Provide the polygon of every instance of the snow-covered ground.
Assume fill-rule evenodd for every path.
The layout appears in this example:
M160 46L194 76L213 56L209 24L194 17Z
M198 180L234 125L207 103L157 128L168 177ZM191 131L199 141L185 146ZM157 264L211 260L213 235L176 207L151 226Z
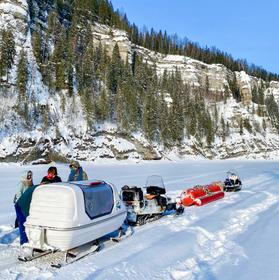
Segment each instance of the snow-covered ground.
M45 258L25 264L18 263L16 259L19 244L18 231L12 228L15 216L12 203L15 190L21 172L30 168L34 171L35 183L39 182L49 166L21 166L14 164L0 164L1 185L0 190L0 279L151 279L207 279L211 280L216 279L228 280L233 279L261 279L274 280L279 279L279 268L278 264L279 254L279 202L279 162L271 161L213 161L195 160L184 162L163 162L99 164L84 163L83 165L90 178L104 179L113 183L120 189L124 184L144 186L147 175L155 174L162 175L169 194L173 196L179 195L182 190L197 184L203 184L218 180L223 180L227 171L232 168L238 171L244 184L243 191L236 193L226 193L225 198L205 206L187 208L182 216L174 217L164 217L159 220L134 229L134 234L120 243L114 244L107 242L101 251L63 268L58 270L49 267L49 259ZM58 165L58 169L62 178L66 181L69 169L66 165Z

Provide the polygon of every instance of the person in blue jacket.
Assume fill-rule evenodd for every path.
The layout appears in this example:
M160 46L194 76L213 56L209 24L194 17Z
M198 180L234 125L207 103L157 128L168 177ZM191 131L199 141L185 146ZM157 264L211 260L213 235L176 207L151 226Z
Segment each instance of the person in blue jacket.
M25 191L16 202L15 204L15 208L18 224L20 236L20 245L24 245L23 244L28 242L28 239L25 230L24 222L25 224L26 220L26 219L29 215L30 206L32 198L33 193L37 185L33 185L33 186L28 187Z
M88 180L88 177L86 173L80 165L78 161L72 160L70 162L69 168L70 166L70 173L68 178L68 182L75 181L83 181Z
M15 204L22 195L29 187L33 186L33 174L31 170L27 171L25 171L22 173L20 181L18 185L17 191L14 197L14 201L13 201ZM18 226L18 222L16 218L15 223L15 228L19 227Z

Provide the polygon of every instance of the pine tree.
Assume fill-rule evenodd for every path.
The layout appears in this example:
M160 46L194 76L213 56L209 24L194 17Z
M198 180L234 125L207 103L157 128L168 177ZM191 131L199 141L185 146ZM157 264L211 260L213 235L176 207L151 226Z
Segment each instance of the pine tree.
M66 79L65 72L66 67L65 58L65 40L66 42L65 34L63 31L62 33L58 35L55 45L52 61L54 65L55 73L55 89L58 91L63 89L66 88L65 77Z
M272 124L279 132L279 109L278 105L275 100L273 95L266 97L265 103L268 115L269 115Z
M166 147L170 147L171 145L171 136L170 127L169 118L168 107L166 101L165 102L163 93L160 94L159 103L159 128L162 142Z
M237 82L236 75L234 72L233 78L232 80L228 80L229 83L229 87L231 91L233 96L236 100L238 102L242 101L241 100L241 97L239 88Z
M26 54L22 49L19 56L19 60L17 70L17 87L19 95L18 96L18 102L19 112L24 118L26 122L27 124L29 120L28 105L28 99L26 91L27 90L28 74L28 66L27 61Z
M4 29L0 31L0 78L4 76L5 75L6 77L6 81L8 81L9 75L9 70L11 69L14 62L14 58L16 53L14 36L13 35L12 31Z
M147 64L145 69L148 79L146 79L146 85L144 101L143 108L142 116L143 126L144 131L147 138L148 139L152 141L159 140L158 129L158 120L159 122L158 113L158 105L157 101L158 99L157 95L158 91L158 82L156 73L156 69L153 67L148 67Z
M118 87L118 90L116 96L116 117L118 128L123 131L127 131L129 126L128 110L126 101L125 94L128 94L125 91L127 90L126 85L124 82L122 85Z
M99 101L97 107L98 108L97 115L97 119L101 121L105 121L109 116L109 108L108 95L106 89L103 87L101 90L101 95L100 93Z
M116 43L113 49L111 64L110 66L108 80L108 88L110 89L111 93L115 95L117 92L119 81L121 78L122 71L123 67L123 64L121 60L118 44Z
M92 100L92 96L90 94L89 90L82 90L84 91L79 91L79 93L81 100L82 108L85 114L86 121L87 125L87 129L90 130L92 127L94 120L95 117L94 104Z
M107 81L109 92L110 118L113 120L115 117L115 109L114 111L115 105L115 101L116 95L119 89L119 85L122 78L123 68L123 62L121 59L118 44L116 43L113 49L113 51L110 65L109 65Z
M19 59L17 71L17 86L19 94L19 102L25 101L26 99L26 90L28 79L28 66L27 61L26 54L24 50L21 50L20 54L19 55Z
M32 42L33 52L36 59L36 61L39 66L43 63L42 46L42 36L40 30L40 26L38 25L36 25L36 29L33 31L32 36Z
M148 139L153 141L156 140L157 132L157 123L158 119L156 103L155 93L151 90L146 93L146 94L143 111L143 126L145 134L147 138Z

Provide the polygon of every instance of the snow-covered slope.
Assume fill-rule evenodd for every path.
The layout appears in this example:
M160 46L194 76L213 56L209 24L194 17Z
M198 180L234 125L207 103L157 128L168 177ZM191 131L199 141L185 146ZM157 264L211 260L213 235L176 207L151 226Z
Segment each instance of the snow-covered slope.
M226 280L235 279L236 275L238 279L257 279L276 280L279 276L279 269L277 263L279 257L278 248L278 229L277 222L279 217L278 162L254 161L190 161L177 163L163 162L112 164L82 164L91 178L98 178L113 182L119 188L125 184L144 186L147 175L161 174L165 182L169 195L176 196L180 194L182 189L198 184L203 184L223 179L227 170L235 168L241 176L244 186L243 190L237 193L226 193L225 198L202 207L186 208L184 214L175 218L167 216L159 220L134 229L134 234L116 245L106 241L102 250L96 254L85 258L76 263L58 270L49 268L50 258L46 258L26 264L18 264L15 259L18 252L19 239L17 230L13 230L14 213L12 199L20 172L28 167L23 167L13 164L1 164L0 169L0 175L2 179L2 184L0 200L0 279L122 279L163 279L182 280L207 279ZM39 182L46 170L46 166L33 166L35 182ZM68 167L64 165L58 165L58 171L62 178L66 179L68 174Z
M118 43L122 59L130 58L134 52L141 54L146 62L156 66L158 75L162 75L165 69L169 72L178 69L181 73L183 81L191 86L204 88L208 84L210 97L205 101L213 117L217 108L217 122L221 130L221 117L230 128L229 136L224 141L220 135L216 135L214 142L209 146L194 137L186 138L181 146L169 150L156 143L149 143L140 132L133 135L122 135L118 133L117 126L110 123L100 124L96 123L93 129L88 127L79 96L74 99L68 99L64 91L57 93L50 93L48 88L42 83L42 77L35 59L31 42L30 21L27 0L2 0L0 4L0 28L8 28L13 31L15 38L17 55L11 73L9 82L2 81L4 85L4 92L0 99L0 161L13 161L28 162L40 159L64 161L72 157L82 160L93 160L102 158L135 159L185 158L196 156L211 158L243 157L248 158L278 158L279 152L279 140L278 133L271 124L268 117L260 117L254 112L258 105L252 102L252 88L263 85L265 95L274 95L275 99L279 100L279 83L275 81L267 83L257 78L249 76L244 72L236 72L237 82L243 102L237 103L229 91L226 102L221 98L228 89L228 78L235 74L223 65L211 65L183 56L156 53L142 47L132 44L129 40L126 32L108 27L104 25L96 24L92 27L93 34L96 45L100 42L107 48L108 53L112 53L114 45ZM23 48L27 53L29 77L27 87L27 96L37 104L36 110L42 112L48 107L48 128L44 127L44 119L32 119L28 128L16 111L18 101L15 83L18 55ZM247 119L251 126L251 132L244 128L243 135L239 133L239 119ZM46 23L42 21L48 12L43 10L36 20L47 27Z

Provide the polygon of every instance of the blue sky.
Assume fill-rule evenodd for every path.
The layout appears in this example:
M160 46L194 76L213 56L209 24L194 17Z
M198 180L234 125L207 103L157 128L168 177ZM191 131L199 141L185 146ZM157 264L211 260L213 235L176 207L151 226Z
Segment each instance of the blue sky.
M191 40L197 42L202 46L214 46L233 55L236 58L245 58L249 62L261 66L267 70L272 72L279 73L279 0L218 0L110 0L115 8L126 13L130 22L134 22L139 28L145 26L150 29L152 27L156 30L167 30L168 34L176 34L182 38L186 36Z

